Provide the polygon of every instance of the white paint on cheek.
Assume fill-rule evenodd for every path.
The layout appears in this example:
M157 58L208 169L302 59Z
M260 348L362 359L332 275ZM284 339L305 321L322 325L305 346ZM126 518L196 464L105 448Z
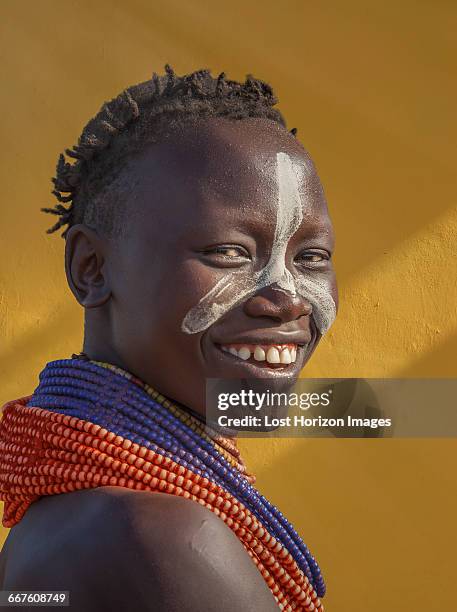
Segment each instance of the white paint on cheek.
M186 315L182 323L182 331L189 334L201 332L209 327L237 304L246 299L251 295L255 293L253 286L251 273L240 275L236 278L229 273L221 278L216 284Z
M312 315L315 322L316 326L322 335L326 333L335 319L336 315L336 306L328 286L328 283L309 276L304 276L296 279L297 292L310 302L313 308Z
M296 280L287 267L286 262L287 248L290 240L302 223L303 218L302 205L297 177L292 162L287 154L281 152L277 154L276 174L278 189L278 200L276 226L271 254L268 262L262 270L254 274L248 270L241 269L228 271L185 317L182 324L182 330L186 333L197 333L205 330L236 305L244 301L266 286L274 285L279 289L294 296L298 293L310 301L313 307L313 317L320 332L325 333L335 318L336 311L333 299L326 284L313 278L302 276Z
M188 312L182 323L182 331L189 333L197 333L204 330L221 317L234 305L233 296L238 293L238 289L234 289L231 277L227 275L221 278L211 290L201 299L197 305Z

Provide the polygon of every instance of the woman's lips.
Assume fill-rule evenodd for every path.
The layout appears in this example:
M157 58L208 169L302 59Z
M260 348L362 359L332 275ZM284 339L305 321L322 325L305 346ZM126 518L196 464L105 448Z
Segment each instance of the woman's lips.
M219 330L207 338L209 345L216 349L219 365L227 369L226 373L232 375L236 373L241 377L248 373L253 377L259 376L263 377L292 376L298 374L304 363L308 354L313 348L315 336L312 328L304 330L291 326L287 329L256 329L249 332L237 332L225 330Z
M259 344L237 343L225 343L219 345L221 350L234 356L235 357L244 361L252 361L270 366L286 366L296 361L297 355L297 344L293 343L277 343Z

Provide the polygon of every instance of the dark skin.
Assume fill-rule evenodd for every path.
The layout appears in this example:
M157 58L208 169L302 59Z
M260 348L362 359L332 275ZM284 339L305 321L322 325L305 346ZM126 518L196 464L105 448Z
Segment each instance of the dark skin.
M205 378L259 376L260 371L275 385L292 384L320 339L311 316L312 307L304 297L265 287L227 312L201 333L184 333L180 327L185 316L228 270L248 265L253 272L264 267L270 255L275 228L277 187L273 170L276 153L284 151L297 166L309 163L309 156L298 141L279 125L263 119L232 121L211 118L173 134L158 144L150 145L128 163L121 176L137 186L128 203L124 236L111 238L80 224L71 228L66 239L66 269L69 286L86 313L84 351L90 358L113 363L131 372L173 400L204 415ZM270 591L238 539L224 523L200 505L172 496L107 487L40 499L32 505L21 522L10 532L0 565L0 584L6 589L70 589L73 610L131 610L134 597L136 610L240 610L265 611L278 609ZM330 257L333 249L333 233L321 184L313 169L310 189L300 191L305 212L301 226L288 243L285 265L299 273L301 266L313 265L316 274L327 281L337 304L336 283ZM241 342L262 343L296 343L300 346L296 363L275 367L243 361L221 351L220 344Z

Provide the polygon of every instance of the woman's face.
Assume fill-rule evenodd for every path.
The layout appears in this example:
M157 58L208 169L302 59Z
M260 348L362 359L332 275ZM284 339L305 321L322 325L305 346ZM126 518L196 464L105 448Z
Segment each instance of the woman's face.
M112 349L124 367L166 395L200 413L204 412L206 378L268 377L272 381L294 381L337 312L337 288L331 260L334 239L323 190L311 160L299 142L284 129L270 121L261 119L229 120L211 119L199 122L144 150L129 166L129 180L137 185L130 201L124 236L112 241L106 262L111 294L109 309Z

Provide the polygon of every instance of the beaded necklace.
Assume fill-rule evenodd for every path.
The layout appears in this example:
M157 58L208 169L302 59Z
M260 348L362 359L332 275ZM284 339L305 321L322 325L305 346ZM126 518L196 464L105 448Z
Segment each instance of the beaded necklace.
M216 450L252 484L255 482L255 475L247 472L246 467L242 459L235 439L222 436L205 424L194 414L187 412L176 404L159 393L150 386L128 372L118 367L108 363L96 361L91 362L108 369L126 378L144 390L151 397L163 406L183 423L208 442L212 444ZM86 361L92 361L84 357L86 356L82 353L73 357L82 358Z
M110 365L72 359L50 362L40 375L40 383L33 396L25 402L12 402L6 406L0 428L0 448L3 452L0 468L0 496L5 502L4 525L9 526L18 522L29 505L38 496L109 484L162 491L191 498L217 513L235 532L258 567L282 609L323 610L318 597L323 596L325 589L318 565L294 529L281 513L251 485L233 441L214 436L195 418L128 373ZM30 443L45 435L45 448ZM69 440L77 443L68 445Z

